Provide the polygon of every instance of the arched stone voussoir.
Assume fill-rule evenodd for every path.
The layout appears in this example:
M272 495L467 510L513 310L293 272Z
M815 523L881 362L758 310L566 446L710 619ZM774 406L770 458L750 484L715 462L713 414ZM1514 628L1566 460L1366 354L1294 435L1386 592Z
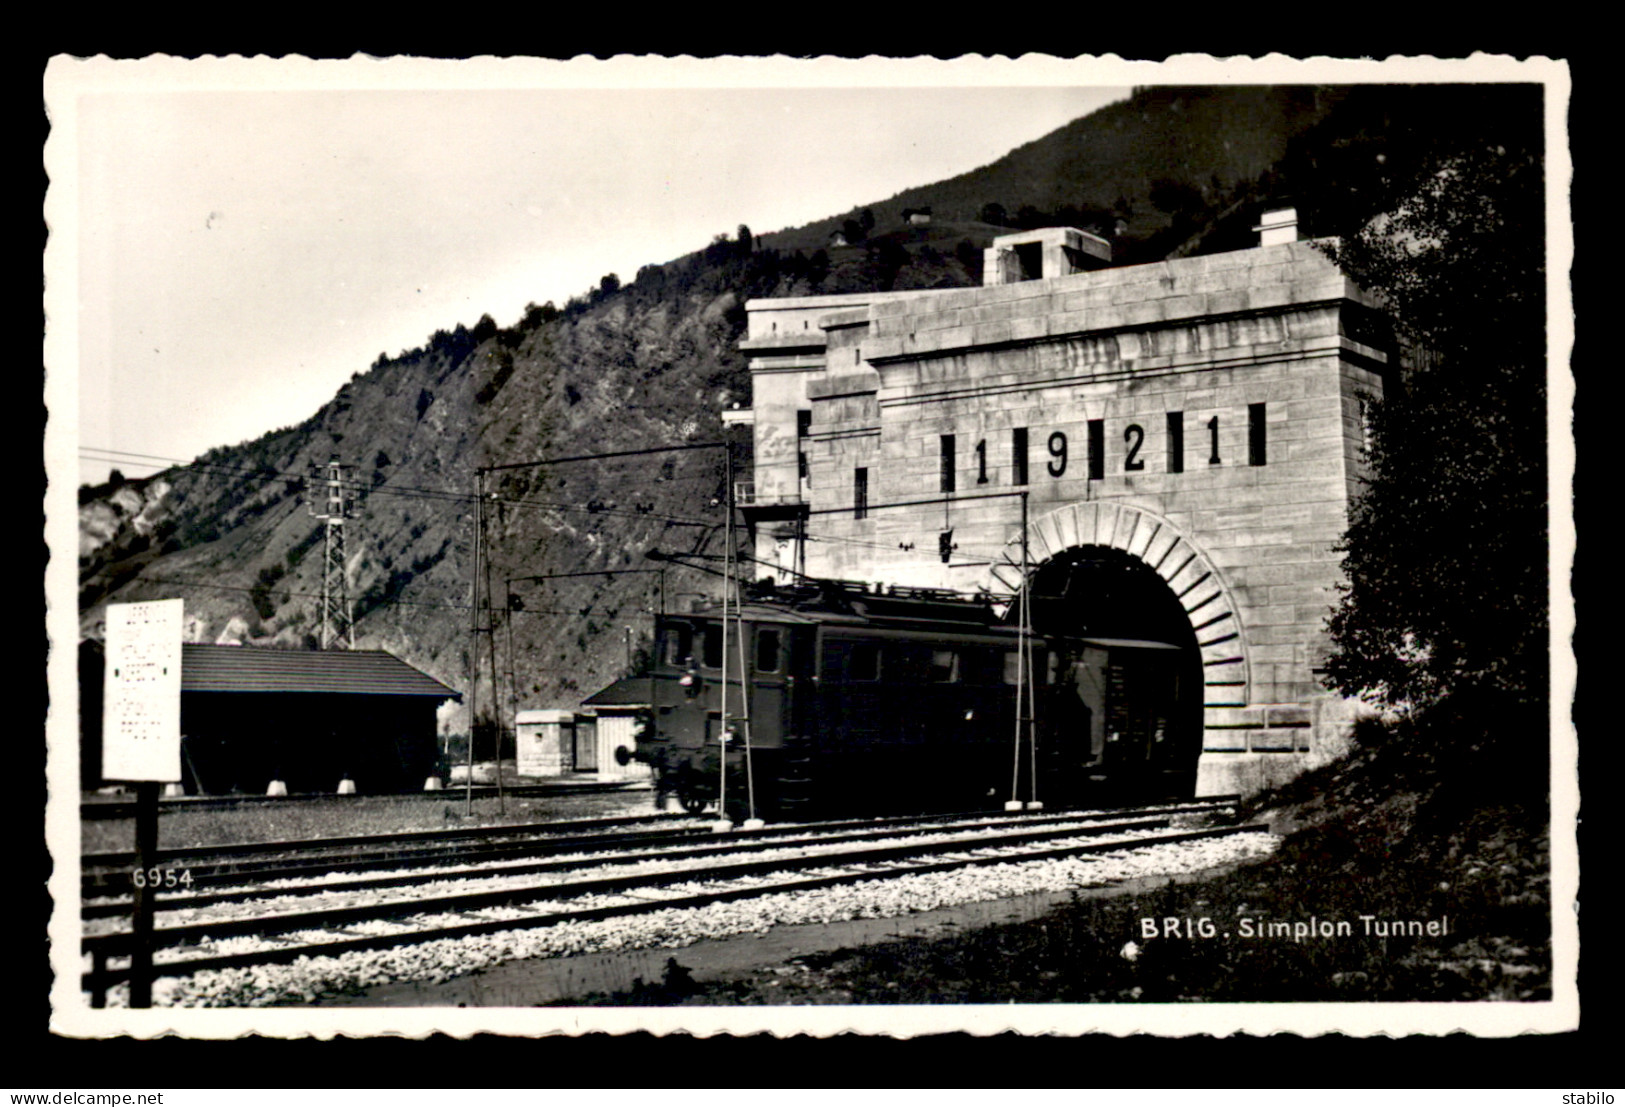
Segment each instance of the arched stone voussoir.
M1022 587L1022 573L1019 565L1007 563L992 566L982 586L988 592L1016 592Z
M1228 695L1245 704L1250 681L1245 634L1238 615L1239 609L1221 572L1180 529L1161 516L1129 504L1097 501L1064 505L1027 522L1027 574L1070 549L1099 546L1120 550L1150 566L1168 585L1183 606L1198 641L1205 673L1210 680L1222 680ZM1003 562L988 567L981 584L988 591L1010 593L1022 585L1022 536L1018 529L1003 549Z
M1125 511L1120 509L1109 543L1113 547L1126 552L1129 548L1133 535L1142 513L1135 511Z
M1096 502L1073 504L1071 508L1077 524L1076 539L1078 545L1095 545L1100 504Z
M1055 522L1057 536L1061 550L1073 548L1081 544L1079 537L1080 533L1079 510L1078 505L1074 504L1050 513Z
M1029 524L1029 552L1034 561L1048 560L1068 548L1062 537L1055 516L1061 512L1052 512L1043 516Z
M1125 551L1142 561L1148 561L1148 554L1152 544L1161 531L1161 523L1152 516L1140 512L1137 516L1137 524Z
M1098 504L1097 524L1094 544L1111 548L1118 548L1115 537L1123 515L1121 505L1109 501Z

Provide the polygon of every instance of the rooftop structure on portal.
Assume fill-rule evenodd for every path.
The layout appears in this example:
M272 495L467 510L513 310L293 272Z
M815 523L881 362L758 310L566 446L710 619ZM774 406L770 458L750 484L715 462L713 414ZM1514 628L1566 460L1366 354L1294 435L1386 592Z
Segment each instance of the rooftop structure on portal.
M998 236L984 252L983 286L1008 284L1023 281L1050 279L1110 267L1114 253L1109 242L1093 234L1071 228L1047 228Z
M1260 234L1260 245L1265 247L1300 241L1296 208L1284 208L1266 212L1259 224L1251 229Z

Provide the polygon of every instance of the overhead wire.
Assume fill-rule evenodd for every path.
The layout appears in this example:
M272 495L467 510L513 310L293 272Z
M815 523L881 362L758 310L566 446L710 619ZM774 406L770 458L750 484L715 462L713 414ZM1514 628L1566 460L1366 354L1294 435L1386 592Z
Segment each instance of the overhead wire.
M592 515L632 518L644 518L684 526L709 526L711 521L660 512L610 507L595 507L590 503L522 499L493 494L487 498L486 503ZM269 480L323 481L320 476L312 476L312 471L240 466L194 460L164 459L159 455L140 455L158 460L171 460L179 467L198 472L257 476ZM425 499L466 504L473 502L475 494L391 484L388 480L375 486L356 479L340 483L357 491L363 500L378 495ZM657 483L697 482L712 479L703 475L663 480ZM104 452L118 452L95 447L81 447L81 451L92 449ZM635 451L640 455L654 451Z
M359 493L364 503L372 494L464 504L485 502L495 506L648 520L669 525L706 527L708 531L717 529L716 520L698 519L651 510L624 509L593 501L578 503L527 499L494 493L480 498L476 494L392 484L388 480L370 485L354 479L341 482ZM300 471L264 466L243 466L199 459L187 460L100 447L81 447L81 457L96 454L112 455L108 461L135 459L141 465L168 461L174 467L206 474L241 475L272 481L298 482L298 492L326 483L316 465ZM174 577L148 577L138 572L134 579L149 583L271 596L283 599L318 599L320 594L298 590L236 586ZM715 447L723 444L693 444L555 459L544 464L649 456L655 453ZM400 606L462 611L479 608L478 597L470 604L441 601L410 600L398 596L379 600L370 607ZM659 483L680 483L716 482L717 474L700 474L669 478ZM571 617L584 613L543 608L519 609L525 615ZM493 467L498 470L539 467L535 462ZM702 548L710 541L710 534L701 537L697 545ZM488 598L483 607L489 612L494 609Z
M254 593L258 589L175 577L154 577L139 574L130 581L235 592ZM398 597L379 601L375 606L411 606L463 611L470 611L470 605L457 602L412 600ZM496 611L506 610L520 615L579 617L583 615L582 609L566 610L525 607L506 609L487 603L481 609ZM320 598L320 593L284 588L273 588L265 590L264 595L293 599L297 598L314 599Z
M508 507L622 518L641 519L681 526L717 527L715 520L700 519L654 511L645 512L603 505L509 497L494 493L488 497L488 503ZM474 499L471 493L458 493L442 490L384 484L369 487L356 480L352 486L364 492L365 496L384 495L469 503ZM253 468L198 461L178 463L186 468L221 473L244 473L272 479L311 479L308 471ZM801 536L807 541L839 544L877 550L891 550L896 545L828 533L807 533ZM622 456L646 456L659 450L626 451ZM776 563L750 557L761 566L778 569ZM157 460L168 460L159 455L139 455ZM681 478L695 481L712 478L705 477ZM125 451L102 450L111 453L132 453ZM922 544L922 556L928 556Z

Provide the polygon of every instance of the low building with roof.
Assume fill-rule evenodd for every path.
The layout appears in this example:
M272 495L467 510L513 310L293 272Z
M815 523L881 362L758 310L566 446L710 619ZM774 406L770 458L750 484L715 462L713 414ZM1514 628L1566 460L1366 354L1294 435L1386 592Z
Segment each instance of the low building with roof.
M385 650L290 650L186 643L182 648L181 717L184 785L191 794L264 793L272 781L282 781L291 792L335 792L346 778L361 792L416 791L438 766L437 712L442 702L461 700L461 694ZM81 645L82 781L89 788L99 783L102 656L98 642Z
M518 770L521 776L543 778L591 772L601 780L644 780L653 776L648 765L633 760L637 735L652 710L652 677L646 676L622 678L582 701L579 708L524 710L515 717Z

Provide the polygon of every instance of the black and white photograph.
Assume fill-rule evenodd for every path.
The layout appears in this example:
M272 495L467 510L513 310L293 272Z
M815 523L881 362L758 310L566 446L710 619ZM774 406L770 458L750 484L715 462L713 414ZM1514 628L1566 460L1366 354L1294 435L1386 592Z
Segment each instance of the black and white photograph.
M1578 1028L1572 328L1568 65L1547 59L1121 58L53 59L46 71L45 506L52 1031L75 1037L653 1033L1518 1035Z

